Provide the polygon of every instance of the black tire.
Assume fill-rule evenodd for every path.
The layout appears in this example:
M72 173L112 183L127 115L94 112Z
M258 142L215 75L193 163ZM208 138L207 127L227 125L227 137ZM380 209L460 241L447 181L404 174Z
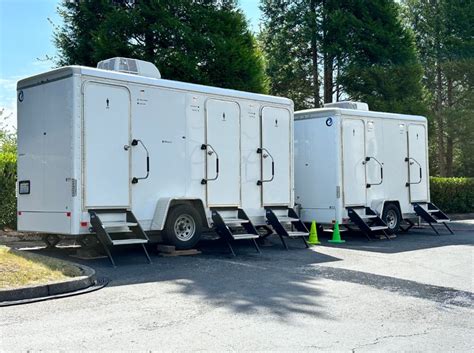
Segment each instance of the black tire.
M90 249L99 247L101 245L96 235L94 234L82 234L84 235L79 235L77 239L76 240L82 248Z
M389 226L388 231L392 234L393 234L397 233L400 229L400 224L402 220L401 214L399 209L398 206L392 203L389 203L384 206L382 217L383 221L387 224L388 228Z
M199 213L191 205L185 204L181 204L170 209L166 221L163 234L165 242L172 245L181 250L193 248L201 238L202 232L202 222Z
M48 249L49 248L55 248L57 244L61 241L61 239L58 235L54 234L46 234L42 236L42 238Z

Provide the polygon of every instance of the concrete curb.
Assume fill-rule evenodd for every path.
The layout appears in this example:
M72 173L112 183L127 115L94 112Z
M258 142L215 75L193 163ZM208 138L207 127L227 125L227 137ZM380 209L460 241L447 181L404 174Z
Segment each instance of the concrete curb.
M75 263L70 263L73 265L81 269L83 275L64 281L40 285L28 286L20 288L0 290L0 302L6 302L45 297L76 291L90 287L96 282L95 270L89 267Z

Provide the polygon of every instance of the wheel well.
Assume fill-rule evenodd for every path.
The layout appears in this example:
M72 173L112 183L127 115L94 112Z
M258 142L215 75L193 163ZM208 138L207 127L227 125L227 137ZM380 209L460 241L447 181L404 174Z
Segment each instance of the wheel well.
M172 200L170 204L169 209L176 206L186 204L184 205L189 205L195 209L198 213L201 219L201 223L205 228L209 228L209 224L206 215L202 202L203 201L195 199L197 200Z
M400 204L398 200L388 200L390 201L385 201L384 204L382 211L382 216L384 212L387 205L391 204L396 206L398 209L401 217L403 217L401 211L401 209Z

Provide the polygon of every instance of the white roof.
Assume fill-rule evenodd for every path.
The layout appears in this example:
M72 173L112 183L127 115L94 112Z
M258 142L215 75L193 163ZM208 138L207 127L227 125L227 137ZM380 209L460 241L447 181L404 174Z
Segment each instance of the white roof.
M70 75L81 75L97 77L128 83L148 85L195 92L223 96L229 96L237 98L252 100L258 100L271 103L289 105L293 106L292 100L286 98L267 95L214 87L163 79L159 79L141 76L115 71L103 70L95 68L80 66L66 66L20 80L17 85L17 89L23 89L27 87L66 77Z
M417 115L410 115L404 114L392 113L373 111L357 110L353 109L331 108L318 108L314 109L310 109L298 111L295 112L295 120L299 120L306 119L327 117L333 115L345 115L365 117L372 118L385 118L390 119L405 120L426 122L427 120L425 117Z

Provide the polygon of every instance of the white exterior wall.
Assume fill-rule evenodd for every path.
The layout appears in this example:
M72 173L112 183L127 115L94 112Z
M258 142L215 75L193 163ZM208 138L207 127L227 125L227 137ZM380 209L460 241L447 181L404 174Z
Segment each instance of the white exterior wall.
M237 164L239 185L238 206L242 207L250 217L255 219L264 217L262 188L256 184L261 177L261 158L257 151L261 144L261 111L265 106L289 114L287 130L289 144L288 151L284 189L288 190L286 204L293 207L292 135L293 117L293 106L291 101L286 99L163 80L150 79L137 76L86 68L71 67L57 70L21 81L18 88L26 93L28 85L34 85L35 89L44 90L45 95L34 104L35 109L51 105L66 112L51 111L48 116L54 115L60 122L53 125L57 134L62 136L64 143L54 145L54 150L60 149L66 153L63 157L68 163L67 169L61 167L61 179L70 178L77 180L77 194L72 196L71 187L61 189L68 197L67 209L57 209L69 222L51 222L50 216L46 216L41 196L35 201L39 204L34 210L41 214L20 224L20 230L24 230L68 234L89 233L87 205L88 194L95 187L95 196L100 192L85 167L89 162L87 153L91 154L95 148L87 147L87 142L95 138L98 145L102 133L105 143L115 142L114 126L109 129L93 125L94 119L86 120L87 108L83 105L92 100L87 97L87 85L91 82L122 87L130 93L130 140L140 139L148 149L150 157L150 177L135 184L128 183L130 195L131 209L145 230L160 230L160 225L153 222L158 200L165 198L201 199L207 208L207 186L200 183L213 168L210 161L206 167L206 152L201 149L201 145L206 142L206 103L210 100L227 101L239 108L239 128L235 133L239 140L239 150L233 163ZM144 176L146 172L146 155L144 149L139 145L122 152L130 157L130 178ZM19 141L20 149L31 143L35 149L38 142L30 137L42 129L34 125L29 131L23 127L22 121L31 120L31 112L19 110ZM112 175L96 175L108 196L115 187L123 189L123 185ZM97 106L98 114L105 114L117 104L116 98L107 96L107 108L103 96L91 101ZM71 79L56 80L61 86L58 92L48 90L51 83L43 84L51 77L59 77L71 75ZM25 201L27 195L19 195L18 210L25 214L33 203ZM103 160L103 172L108 171L107 164L115 165L114 158L108 158L106 153L95 162ZM19 168L20 179L29 172L26 168ZM67 93L68 99L57 102L56 98ZM43 156L55 155L51 150ZM51 188L51 193L57 193L57 188ZM104 208L109 208L110 204L104 204ZM48 177L54 172L48 171Z
M62 229L70 231L74 218L72 213L74 209L73 191L75 187L74 174L73 142L74 136L74 116L78 115L77 107L74 103L78 94L76 77L71 76L65 79L57 80L53 77L50 82L41 85L24 87L18 97L18 181L30 180L30 194L18 196L18 229L24 231L37 231L36 225L46 231L55 232ZM51 95L55 99L48 99Z
M295 113L295 190L296 202L301 205L301 217L304 222L315 220L321 223L348 222L347 207L360 205L370 207L381 214L385 201L398 201L403 215L408 217L413 214L412 201L429 201L429 185L426 119L422 117L405 115L343 109L315 109ZM418 181L418 168L416 164L410 166L410 177L408 163L404 160L408 156L412 156L418 160L422 166L423 177L421 184L406 186L407 180ZM360 132L363 127L364 132L362 144L350 141L350 137ZM415 139L418 131L418 145L411 143L411 151L407 131L415 127L415 132L411 138ZM380 166L372 159L363 164L364 156L376 158L383 166L383 182L378 186L381 179ZM325 123L330 116L333 120L337 132L332 133ZM339 186L342 194L340 198L333 192L334 186Z
M342 170L340 160L341 150L340 119L338 115L333 114L319 119L303 119L295 122L295 203L301 206L300 213L301 219L308 223L314 220L323 223L331 223L333 219L341 219L342 197Z

